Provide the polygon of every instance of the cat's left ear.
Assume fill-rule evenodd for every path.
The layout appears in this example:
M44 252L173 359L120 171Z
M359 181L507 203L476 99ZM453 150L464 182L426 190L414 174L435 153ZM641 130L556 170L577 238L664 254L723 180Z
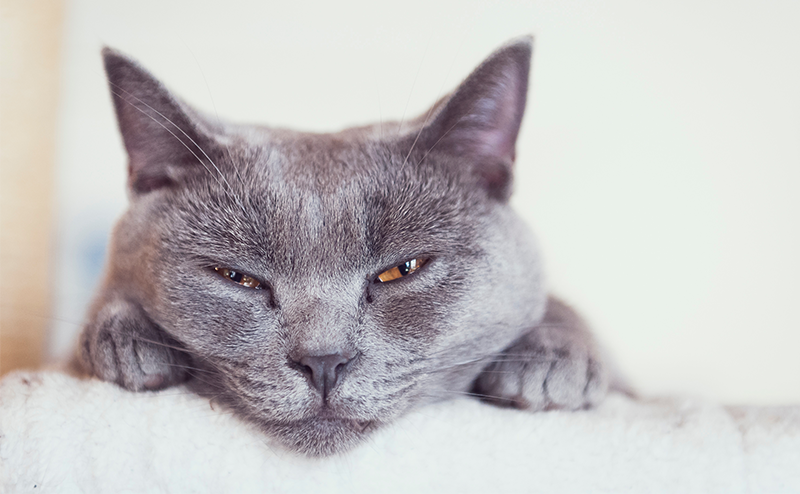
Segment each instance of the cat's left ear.
M468 161L491 197L504 201L510 196L513 165L515 158L515 145L526 103L533 38L528 36L513 41L493 53L444 101L436 104L427 116L427 122L419 133L415 147L429 153L445 153Z

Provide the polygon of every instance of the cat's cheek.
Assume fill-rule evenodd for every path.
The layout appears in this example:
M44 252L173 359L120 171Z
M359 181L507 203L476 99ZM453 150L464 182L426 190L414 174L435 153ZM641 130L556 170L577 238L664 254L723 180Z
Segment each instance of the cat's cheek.
M375 330L379 333L380 337L392 340L405 340L412 339L418 341L429 343L436 339L438 332L436 326L433 322L439 320L444 316L446 311L435 301L420 295L404 295L395 297L378 305L372 316Z
M375 300L367 309L382 337L395 341L411 340L428 345L436 341L442 334L450 331L450 321L454 319L452 312L465 297L469 289L469 284L463 272L452 272L447 265L441 265L436 271L431 270L427 273L421 273L420 280L408 279L396 284L389 283L376 293Z
M213 351L216 345L255 338L270 332L274 332L277 324L275 311L270 307L268 298L259 293L236 293L240 290L217 289L212 291L203 286L193 286L189 285L165 290L160 300L168 302L160 306L159 315L165 326L179 337L191 340Z

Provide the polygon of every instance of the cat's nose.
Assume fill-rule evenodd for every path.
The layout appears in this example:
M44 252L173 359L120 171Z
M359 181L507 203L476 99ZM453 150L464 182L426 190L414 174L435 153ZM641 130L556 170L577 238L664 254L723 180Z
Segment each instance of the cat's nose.
M313 387L322 394L325 400L329 394L336 387L348 368L348 366L354 359L354 355L348 354L337 353L328 355L314 356L304 356L295 361L298 365L300 371L304 373Z

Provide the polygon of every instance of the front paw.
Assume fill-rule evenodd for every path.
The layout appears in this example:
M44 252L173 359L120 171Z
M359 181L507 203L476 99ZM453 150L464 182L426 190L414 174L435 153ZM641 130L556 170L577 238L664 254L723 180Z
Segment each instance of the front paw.
M487 401L500 405L533 410L568 409L572 410L590 407L602 401L608 390L609 376L592 336L579 316L569 307L551 296L543 322L524 334L509 347L500 354L483 370L474 383L472 391Z
M127 389L135 391L161 389L184 381L187 377L188 357L180 349L177 344L152 322L140 307L129 302L116 300L105 304L92 318L84 328L80 338L79 361L84 368L102 380L114 382Z

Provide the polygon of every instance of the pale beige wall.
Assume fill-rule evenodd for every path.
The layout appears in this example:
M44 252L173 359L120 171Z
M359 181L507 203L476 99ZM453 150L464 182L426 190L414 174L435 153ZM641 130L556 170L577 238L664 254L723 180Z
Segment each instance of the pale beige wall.
M15 368L38 366L42 361L45 332L49 322L50 287L52 278L49 261L51 215L53 203L53 181L60 45L63 10L61 0L36 1L4 0L0 4L0 125L0 375Z
M692 393L727 402L780 403L800 401L800 311L796 309L800 293L800 96L800 1L714 1L556 0L407 0L400 2L297 0L71 0L66 11L57 175L58 281L54 299L50 352L55 358L69 355L97 278L110 223L125 208L125 158L100 60L100 48L107 43L137 58L186 100L206 111L236 120L320 131L417 114L461 79L494 48L513 36L531 32L537 36L528 108L519 139L514 204L534 228L542 244L551 287L585 314L626 374L644 394Z

